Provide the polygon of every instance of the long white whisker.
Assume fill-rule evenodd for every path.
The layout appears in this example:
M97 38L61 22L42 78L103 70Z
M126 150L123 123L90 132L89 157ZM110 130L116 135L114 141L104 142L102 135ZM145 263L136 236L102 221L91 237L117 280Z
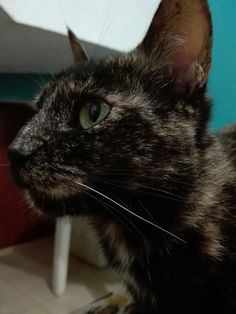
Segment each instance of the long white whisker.
M154 223L153 223L137 214L133 212L127 208L117 202L109 197L98 191L82 183L75 180L74 182L83 187L90 190L99 195L103 197L124 210L137 218L143 221L168 234L175 238L184 243L186 243L186 241L185 241L174 234L159 226Z
M151 190L159 192L170 195L171 196L173 196L177 198L177 200L180 199L180 200L185 198L181 196L174 193L168 192L168 191L157 188L147 186L143 185L144 188L147 188Z
M149 188L150 191L152 192L139 190L139 193L155 196L157 196L165 199L172 200L179 202L181 202L181 200L180 198L170 197L168 192L168 195L159 194L164 192L163 190L153 189ZM119 187L121 190L122 188L115 183L114 184L114 180L104 180L101 182L109 184L110 186ZM143 187L145 188L145 186L140 186ZM148 188L147 186L146 188ZM123 189L124 191L124 188ZM160 193L157 193L158 192Z
M146 239L145 237L135 224L129 219L126 217L124 213L120 213L133 227L139 234L144 243L146 243ZM115 209L118 213L118 210L114 208L114 211ZM121 202L122 202L120 199L118 200Z
M119 216L115 214L112 210L115 210L113 211L118 212L118 210L114 208L110 205L104 201L101 201L103 200L97 198L97 197L91 195L89 196L95 199L95 200L103 205L117 220L119 220L122 225L135 237L136 237L135 233L129 228L125 222L121 220ZM123 215L125 214L119 213L120 214L121 214L123 218L134 226L134 225L128 218ZM140 233L139 233L140 235L142 234ZM136 230L137 232L137 229Z

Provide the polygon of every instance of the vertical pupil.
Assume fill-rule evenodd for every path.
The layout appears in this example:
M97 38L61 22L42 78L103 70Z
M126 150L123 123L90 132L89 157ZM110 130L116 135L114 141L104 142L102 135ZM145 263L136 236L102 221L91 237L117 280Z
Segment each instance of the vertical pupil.
M93 104L89 106L89 117L92 122L96 122L96 121L98 118L100 114L101 108L102 107L98 104Z

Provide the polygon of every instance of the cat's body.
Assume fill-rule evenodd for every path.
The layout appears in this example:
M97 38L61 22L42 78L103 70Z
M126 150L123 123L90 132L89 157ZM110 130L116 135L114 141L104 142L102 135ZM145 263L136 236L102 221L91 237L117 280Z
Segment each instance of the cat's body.
M148 226L144 233L148 243L142 245L142 237L136 239L129 237L130 241L124 242L121 235L124 234L123 227L114 222L102 220L100 226L96 221L95 226L99 226L98 231L103 242L103 246L114 268L125 273L125 281L136 300L145 301L141 313L235 313L236 309L236 248L236 167L232 155L235 159L236 125L225 129L218 135L211 135L205 152L201 151L201 162L202 172L195 182L188 198L183 202L181 210L184 214L180 226L185 228L183 237L187 244L178 244L173 241L156 240L161 238L159 232ZM148 209L154 216L163 200L158 200L155 196L155 200ZM146 206L149 202L145 202L140 195L136 197ZM153 221L158 221L158 214ZM133 254L129 255L130 250Z
M96 229L105 252L112 266L121 273L138 306L140 314L192 314L199 313L230 314L236 311L236 126L230 127L217 134L211 134L207 128L210 111L210 102L206 93L206 84L211 58L211 24L207 4L204 0L189 1L163 0L143 41L136 50L128 54L98 62L84 61L57 76L43 91L36 104L37 113L21 131L11 146L9 152L14 178L25 191L35 208L55 216L70 215L88 215ZM87 58L70 33L73 49L77 58Z

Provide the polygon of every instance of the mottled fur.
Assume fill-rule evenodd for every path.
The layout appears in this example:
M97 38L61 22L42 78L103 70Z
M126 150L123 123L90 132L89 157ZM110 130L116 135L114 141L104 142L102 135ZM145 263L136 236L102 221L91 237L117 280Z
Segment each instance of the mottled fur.
M211 103L206 93L206 83L211 61L211 21L206 1L174 0L163 0L143 41L138 48L130 53L96 62L85 60L58 75L45 87L37 101L35 115L20 132L10 147L9 156L12 162L12 171L17 183L26 191L35 208L53 216L76 215L88 215L96 229L105 252L113 268L121 273L142 314L207 313L229 314L236 312L236 126L232 126L216 134L211 133L207 127L210 114ZM86 100L95 98L104 99L112 107L108 117L91 129L82 130L78 118L81 106ZM123 210L119 205L84 187L81 183L99 191L130 210L184 240L184 242ZM76 55L86 57L76 45ZM72 48L77 42L72 40Z

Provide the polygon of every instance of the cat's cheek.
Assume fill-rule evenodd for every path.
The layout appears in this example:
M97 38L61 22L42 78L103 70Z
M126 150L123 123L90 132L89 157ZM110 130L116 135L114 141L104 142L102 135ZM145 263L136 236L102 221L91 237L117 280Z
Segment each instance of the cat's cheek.
M141 303L139 302L146 303L156 306L157 304L157 300L156 295L149 290L147 290L142 286L139 285L134 277L130 273L126 273L128 274L125 274L125 280L124 280L126 287L128 291L134 299L135 303Z
M29 205L32 210L38 215L36 216L40 216L42 215L42 211L37 207L33 199L30 194L27 190L24 190L24 198Z
M124 281L128 289L131 293L132 295L136 295L141 297L142 293L141 294L141 290L134 277L129 273L125 273L124 276L125 280Z

